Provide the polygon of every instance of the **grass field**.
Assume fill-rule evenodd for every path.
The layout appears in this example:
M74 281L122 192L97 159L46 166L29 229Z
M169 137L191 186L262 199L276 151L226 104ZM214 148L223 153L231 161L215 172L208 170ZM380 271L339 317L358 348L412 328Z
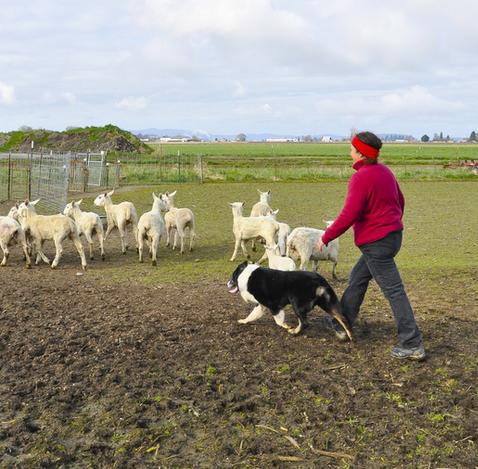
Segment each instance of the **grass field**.
M281 181L338 181L348 179L352 171L350 167L349 144L311 144L227 143L154 144L155 151L149 155L121 155L123 184L151 184L159 181L182 182L199 180L216 182ZM381 153L381 161L393 167L398 177L409 180L422 180L473 179L477 176L467 169L443 169L446 163L478 159L478 145L460 144L385 144Z

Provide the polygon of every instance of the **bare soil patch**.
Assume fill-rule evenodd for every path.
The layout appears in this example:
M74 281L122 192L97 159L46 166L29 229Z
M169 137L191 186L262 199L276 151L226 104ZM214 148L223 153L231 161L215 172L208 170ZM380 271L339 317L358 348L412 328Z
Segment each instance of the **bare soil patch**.
M325 326L322 311L311 315L311 326L302 336L293 337L274 325L272 318L266 317L251 326L236 323L251 310L240 298L229 295L224 284L212 282L142 285L134 280L113 285L92 269L80 277L76 256L69 252L56 272L43 265L28 271L17 262L0 270L0 467L259 467L476 467L478 415L477 300L475 294L467 295L463 285L477 284L477 272L457 272L445 279L422 274L406 275L430 357L422 363L396 361L389 356L389 349L395 342L395 328L387 305L375 287L369 292L354 343L339 343ZM338 281L332 284L340 294L346 284Z

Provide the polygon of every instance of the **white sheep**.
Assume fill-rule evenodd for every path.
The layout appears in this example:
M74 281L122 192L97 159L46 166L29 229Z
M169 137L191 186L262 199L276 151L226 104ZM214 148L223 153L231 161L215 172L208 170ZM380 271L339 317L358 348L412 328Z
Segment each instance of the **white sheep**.
M35 208L39 200L31 202L27 200L18 207L18 218L25 232L29 232L37 252L36 265L42 258L45 263L50 264L49 260L43 252L43 243L47 240L53 240L56 248L56 255L50 267L54 268L57 266L63 252L62 244L65 238L70 238L74 244L80 257L82 268L86 270L87 265L83 247L79 238L78 231L75 222L71 219L62 214L46 216L37 214Z
M246 241L260 237L264 239L266 244L271 246L275 244L275 237L279 229L279 225L272 216L243 217L243 212L244 202L236 202L228 204L232 207L233 219L233 231L235 239L235 246L233 254L230 261L234 261L236 259L239 247L240 245L245 256L249 257L246 247ZM264 253L263 257L258 261L261 262L266 258L268 254Z
M77 202L73 201L67 204L63 212L64 215L69 217L75 221L80 237L83 233L89 245L90 260L94 260L93 249L93 235L96 233L100 248L101 257L104 262L105 258L103 240L104 234L103 225L99 215L93 212L83 212L80 207L82 199Z
M268 264L269 268L278 270L287 271L291 271L296 270L296 265L293 259L288 257L282 256L280 254L279 246L276 244L272 246L267 245L265 246L266 252L268 259Z
M180 253L184 254L184 239L186 236L186 230L189 230L189 238L190 240L189 251L192 251L193 247L193 243L196 237L195 224L195 217L193 212L188 208L179 208L175 207L174 197L175 197L177 191L170 193L166 192L160 196L162 201L166 204L167 208L164 218L166 227L167 239L166 246L170 246L172 235L174 231L174 240L172 248L174 250L177 245L177 239L179 235L181 243Z
M166 236L166 231L165 222L161 213L161 211L167 210L167 206L164 201L153 192L153 203L152 210L141 215L138 224L138 244L139 262L143 262L144 239L149 245L152 265L156 267L157 261L157 252L159 247L160 239L164 236Z
M333 264L333 269L332 274L334 279L337 279L336 272L336 267L338 262L339 242L338 238L332 241L319 252L317 245L318 240L322 237L325 231L323 230L305 227L294 228L289 236L287 240L287 256L295 260L300 259L300 269L305 270L308 262L312 259L314 271L318 271L318 262L322 260L330 260Z
M287 245L287 239L291 232L291 227L287 224L282 222L278 222L279 228L277 235L277 242L280 253L280 255L284 256L286 255Z
M269 190L265 192L258 190L260 197L260 201L253 205L250 215L251 217L260 216L268 216L273 214L274 212L270 206L271 191ZM255 241L253 238L251 242L251 247L253 251L256 251Z
M12 208L7 216L0 216L0 247L3 252L3 259L0 265L5 267L9 254L9 247L18 244L22 247L27 268L31 268L31 260L24 230L18 221L13 217L18 216L17 207L12 207Z
M136 209L133 203L127 201L117 204L113 204L111 198L114 193L114 190L98 195L94 201L95 206L103 206L105 210L107 219L107 229L104 238L105 241L115 227L117 227L120 234L122 254L125 254L128 247L128 243L126 237L126 228L129 223L133 226L134 239L137 241L137 227L138 221Z

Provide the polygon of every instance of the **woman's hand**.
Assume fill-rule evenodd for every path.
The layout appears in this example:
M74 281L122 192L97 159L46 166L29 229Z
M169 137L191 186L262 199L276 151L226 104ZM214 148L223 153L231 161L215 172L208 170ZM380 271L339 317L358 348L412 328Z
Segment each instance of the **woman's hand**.
M317 243L317 248L320 253L325 245L322 241L321 237Z

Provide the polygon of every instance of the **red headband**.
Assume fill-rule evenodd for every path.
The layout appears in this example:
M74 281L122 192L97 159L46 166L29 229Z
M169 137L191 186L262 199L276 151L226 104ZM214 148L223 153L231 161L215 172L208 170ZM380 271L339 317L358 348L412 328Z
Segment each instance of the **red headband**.
M379 150L371 146L364 143L356 136L354 136L351 142L352 145L363 155L369 158L377 158L379 155Z

